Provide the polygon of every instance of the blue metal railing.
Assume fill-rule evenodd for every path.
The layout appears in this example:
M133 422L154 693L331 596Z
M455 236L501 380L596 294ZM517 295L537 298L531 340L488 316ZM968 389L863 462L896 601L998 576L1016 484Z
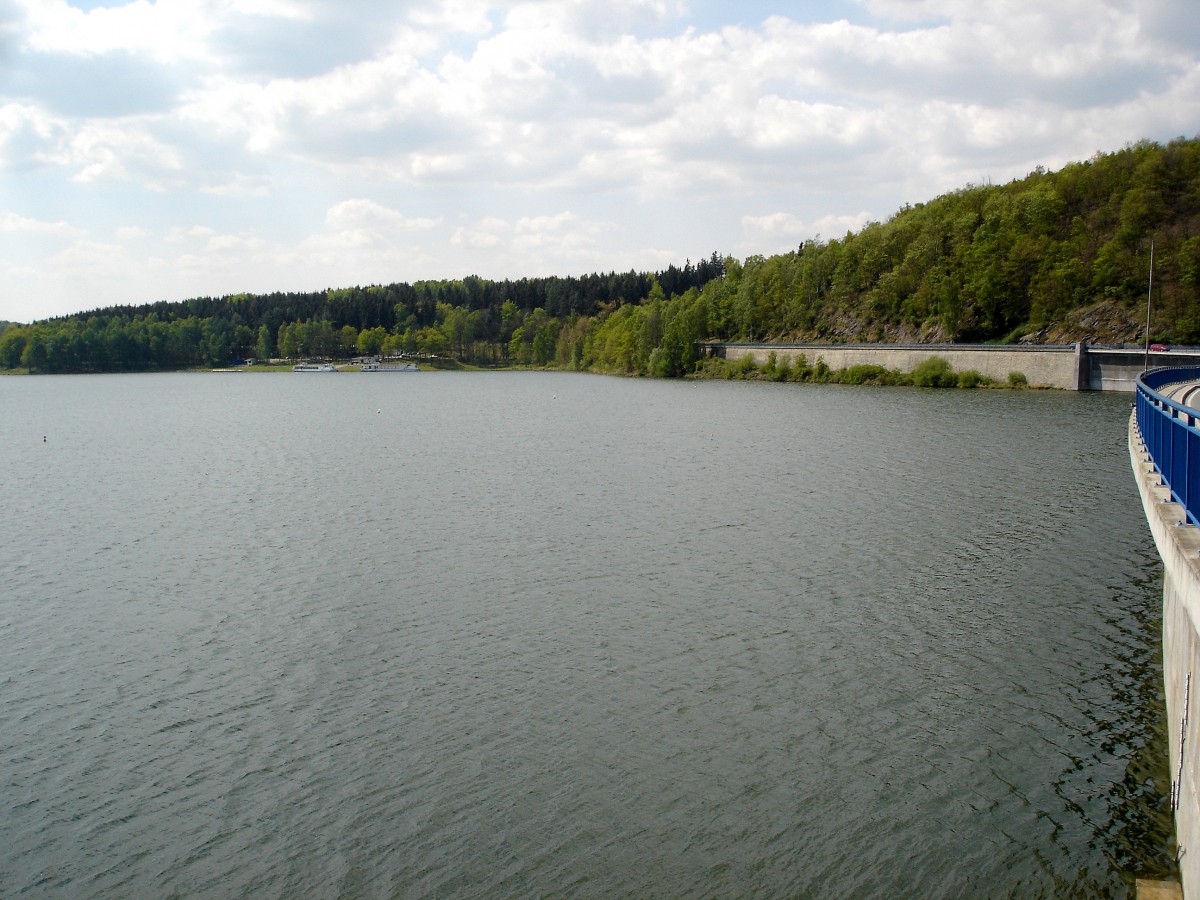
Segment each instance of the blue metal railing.
M1200 367L1170 367L1151 369L1136 378L1136 421L1143 442L1174 501L1182 504L1189 524L1200 525L1200 441L1200 413L1169 398L1158 391L1165 386L1200 379Z

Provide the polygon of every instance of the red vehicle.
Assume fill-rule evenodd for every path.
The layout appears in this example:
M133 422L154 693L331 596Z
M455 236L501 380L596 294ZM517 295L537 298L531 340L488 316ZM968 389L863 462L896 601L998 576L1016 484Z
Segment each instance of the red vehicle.
M1155 343L1149 346L1149 350L1153 352L1169 352L1170 348L1168 345Z

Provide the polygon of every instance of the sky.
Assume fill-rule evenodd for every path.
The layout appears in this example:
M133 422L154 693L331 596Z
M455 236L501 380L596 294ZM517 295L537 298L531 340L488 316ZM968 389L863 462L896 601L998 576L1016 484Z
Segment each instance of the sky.
M494 279L660 269L703 258L787 252L806 240L835 238L967 184L1002 183L1146 139L1161 142L1200 135L1200 4L1194 0L532 0L504 4L471 0L0 0L0 320L27 322L105 306L248 292L299 291L474 275Z

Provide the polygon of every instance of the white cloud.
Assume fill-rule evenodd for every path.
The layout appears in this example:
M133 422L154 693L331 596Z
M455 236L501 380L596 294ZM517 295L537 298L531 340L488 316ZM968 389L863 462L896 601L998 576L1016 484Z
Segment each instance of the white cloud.
M486 0L343 4L319 0L137 0L84 12L61 0L17 0L8 36L16 45L0 88L0 208L19 211L0 221L21 250L0 248L0 268L23 271L21 295L59 313L72 295L50 274L51 256L26 258L33 239L115 235L123 270L105 269L120 301L260 288L266 290L479 272L497 276L623 268L712 251L772 252L819 233L831 235L972 181L1003 180L1148 137L1159 140L1194 133L1200 114L1200 5L1158 0L1066 0L1055 4L1015 0L861 0L852 21L778 15L749 26L732 5L710 4L704 24L671 0L529 0L496 6ZM99 258L83 246L75 261Z
M29 103L10 102L0 106L0 161L6 167L12 169L26 168L31 160L36 160L53 151L56 142L64 137L66 123L37 106Z
M58 252L54 257L55 263L64 268L84 272L99 268L105 270L112 270L119 265L118 259L123 255L123 248L117 244L85 240L81 240Z
M185 59L207 61L213 56L213 38L232 20L247 16L276 19L308 19L309 15L302 4L283 0L178 0L152 2L139 0L112 7L101 6L85 11L70 5L64 0L16 0L24 12L25 42L30 49L40 53L85 56L122 52L149 56L163 62L175 62Z
M248 197L264 197L270 194L273 184L272 180L269 176L261 175L253 175L237 172L223 176L224 180L199 186L199 190L203 193L225 198Z
M175 227L168 230L164 236L165 241L172 244L185 242L191 239L207 240L216 234L215 230L203 226L196 225L187 227Z
M841 238L847 231L857 231L873 220L879 218L865 211L850 215L836 215L824 216L809 222L789 212L782 211L759 216L743 216L742 221L742 239L741 247L745 253L774 253L790 251L806 240Z
M122 51L147 54L161 60L202 57L207 49L206 40L213 28L211 10L197 0L176 0L170 3L152 3L142 0L111 8L99 7L86 12L70 5L64 0L23 0L28 47L35 51L48 54L91 55Z
M468 226L461 227L455 230L450 240L453 246L462 248L483 249L490 249L502 245L511 234L512 229L510 223L502 219L496 218L487 218Z
M46 158L76 168L75 179L83 183L107 177L122 179L138 175L146 186L158 191L166 188L163 178L169 178L182 168L182 154L179 149L158 139L148 127L137 121L102 121L85 123L74 133L65 147Z
M410 20L420 28L441 32L459 32L471 34L485 34L491 30L492 23L488 15L493 6L485 0L441 0L441 2L433 2L420 4L409 13Z
M450 237L450 246L466 252L467 260L476 260L475 253L485 253L494 268L513 277L518 274L541 275L589 271L604 268L605 246L621 231L614 223L602 220L587 219L573 212L564 211L555 214L521 217L511 220L498 217L488 217L457 229Z
M369 200L362 198L343 201L329 208L324 219L330 233L338 236L341 241L357 245L380 244L389 245L400 236L429 230L438 226L442 220L425 217L407 217L399 212Z
M211 236L206 246L206 251L220 253L228 253L232 251L257 251L267 246L267 242L255 233L243 233L241 234L215 234Z
M23 217L11 212L5 212L0 217L0 232L71 238L82 236L85 232L81 229L71 225L64 221L49 222Z

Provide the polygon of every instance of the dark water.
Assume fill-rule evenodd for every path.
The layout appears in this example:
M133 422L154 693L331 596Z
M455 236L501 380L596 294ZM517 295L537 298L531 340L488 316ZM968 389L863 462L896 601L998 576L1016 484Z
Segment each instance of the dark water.
M1137 501L1124 444L1128 396L661 382L552 374L425 374L410 376L201 374L0 379L0 896L923 896L1125 896L1135 875L1162 875L1170 858L1160 686L1158 563Z

